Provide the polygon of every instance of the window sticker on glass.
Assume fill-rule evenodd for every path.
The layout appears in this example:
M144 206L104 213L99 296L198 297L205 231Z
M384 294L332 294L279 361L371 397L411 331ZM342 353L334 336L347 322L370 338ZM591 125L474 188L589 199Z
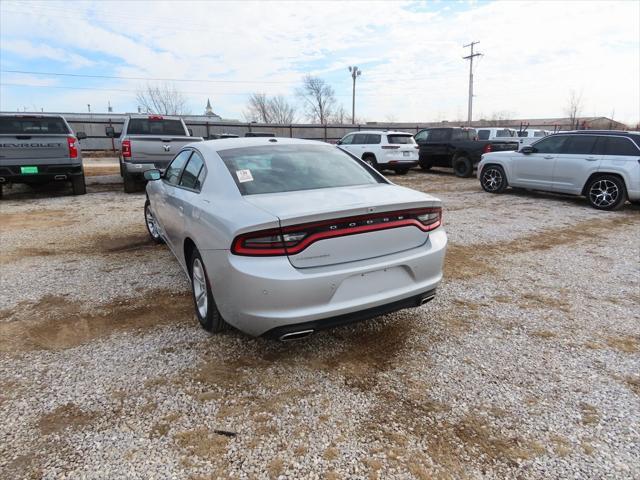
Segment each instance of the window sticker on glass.
M239 182L241 183L253 181L254 180L250 170L246 169L242 169L244 170L236 170L236 174Z

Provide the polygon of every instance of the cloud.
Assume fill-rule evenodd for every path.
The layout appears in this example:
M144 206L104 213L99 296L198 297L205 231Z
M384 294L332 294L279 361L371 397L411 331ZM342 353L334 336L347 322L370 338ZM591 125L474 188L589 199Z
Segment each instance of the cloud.
M467 100L468 63L461 58L468 53L461 45L480 39L479 50L485 55L475 64L475 118L506 110L523 117L561 116L570 90L583 91L586 115L609 115L614 108L617 118L631 123L640 121L640 46L639 2L498 2L471 4L396 2L154 2L127 2L126 9L114 9L106 2L75 3L72 16L66 16L66 2L2 2L2 49L27 53L19 69L32 70L35 54L60 62L60 66L108 75L223 80L219 82L180 82L176 85L188 95L194 112L202 110L207 97L211 97L215 109L227 117L240 117L248 94L255 91L292 96L301 78L307 71L320 75L333 85L342 104L350 105L351 79L346 66L356 64L364 71L357 84L357 115L374 121L391 115L402 121L424 121L445 118L455 120L465 116ZM131 94L118 94L123 110L135 110L134 92L144 81L113 80L90 84L102 88L131 90ZM94 96L94 103L105 103L113 94L99 91L68 95L52 90L48 104L62 110L62 102Z

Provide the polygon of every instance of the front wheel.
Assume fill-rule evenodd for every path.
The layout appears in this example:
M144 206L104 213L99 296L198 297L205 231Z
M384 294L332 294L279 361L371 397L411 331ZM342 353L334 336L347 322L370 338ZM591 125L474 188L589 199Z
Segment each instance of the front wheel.
M614 210L619 208L624 204L626 197L625 187L623 181L618 177L611 175L600 175L593 178L588 185L586 191L588 201L593 208L603 210Z
M160 234L158 226L157 221L150 208L150 203L149 199L147 199L144 206L145 222L148 232L152 240L156 243L160 244L165 242Z
M370 155L368 155L363 158L363 161L367 163L368 165L377 170L378 168L378 164L374 156Z
M505 173L501 166L489 165L482 170L480 180L482 188L487 192L492 193L500 193L504 192L508 185Z
M201 325L205 330L212 332L219 332L223 330L226 325L216 306L212 293L202 258L197 249L194 249L190 261L190 272L193 296L196 314Z

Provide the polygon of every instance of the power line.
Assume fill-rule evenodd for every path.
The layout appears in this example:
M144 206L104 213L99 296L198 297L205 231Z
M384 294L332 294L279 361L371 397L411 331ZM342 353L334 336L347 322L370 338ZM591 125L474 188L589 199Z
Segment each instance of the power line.
M470 47L470 55L462 58L470 61L469 79L469 83L468 116L468 125L471 126L472 118L473 87L473 58L483 55L480 53L474 53L474 45L475 45L481 42L472 41L471 43L463 46L463 48Z

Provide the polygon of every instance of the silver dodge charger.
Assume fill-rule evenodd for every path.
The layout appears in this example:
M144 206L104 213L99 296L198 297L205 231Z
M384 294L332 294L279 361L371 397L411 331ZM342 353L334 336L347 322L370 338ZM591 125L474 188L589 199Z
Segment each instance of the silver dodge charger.
M333 146L321 142L280 138L244 138L207 141L190 144L180 151L163 174L157 170L147 170L145 218L150 237L157 242L166 242L191 280L196 314L202 326L209 331L219 331L229 324L249 334L267 336L285 340L303 337L321 329L367 319L405 308L418 306L431 300L441 279L447 239L442 223L441 201L432 196L393 184L361 160Z

